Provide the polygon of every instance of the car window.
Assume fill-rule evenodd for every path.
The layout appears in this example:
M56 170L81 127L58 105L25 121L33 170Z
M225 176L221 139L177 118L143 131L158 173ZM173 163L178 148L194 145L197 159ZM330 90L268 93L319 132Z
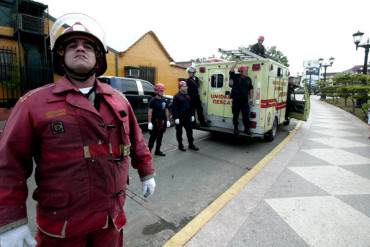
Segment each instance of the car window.
M110 78L101 77L97 78L100 79L98 80L102 82L110 85L111 84L110 79Z
M110 77L112 78L102 77L98 79L103 82L111 85L112 87L125 94L133 94L138 95L138 91L137 87L136 80L124 78Z
M120 82L122 86L124 91L123 92L127 94L138 94L138 92L137 85L135 80L127 79L120 79Z
M141 80L145 96L146 95L155 95L154 87L153 84L152 84L149 82Z

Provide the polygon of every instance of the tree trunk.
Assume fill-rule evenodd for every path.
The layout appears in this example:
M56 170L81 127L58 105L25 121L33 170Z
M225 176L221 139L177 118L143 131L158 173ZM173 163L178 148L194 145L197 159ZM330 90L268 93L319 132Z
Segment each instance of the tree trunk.
M355 113L355 101L353 97L351 97L352 105L352 112Z

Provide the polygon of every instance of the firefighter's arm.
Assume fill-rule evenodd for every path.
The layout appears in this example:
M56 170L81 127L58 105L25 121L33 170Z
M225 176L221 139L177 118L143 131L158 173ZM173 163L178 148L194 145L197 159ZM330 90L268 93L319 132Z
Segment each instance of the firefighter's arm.
M153 109L151 108L149 108L148 113L148 121L149 123L152 122L152 115Z
M179 118L178 113L178 100L176 96L173 99L172 107L172 111L173 119L177 119Z
M238 63L238 61L235 61L235 62L230 69L230 72L234 72L235 69Z
M153 130L152 118L152 114L153 110L152 108L149 108L148 113L148 130Z
M254 93L254 88L252 82L252 80L250 80L250 84L249 97L251 104L254 105L254 97L253 99Z
M26 180L32 174L33 164L32 158L33 154L32 147L37 145L34 138L34 130L32 122L32 118L28 106L30 105L20 99L12 111L0 140L0 233L16 228L27 223L26 198L27 200L28 190Z
M128 103L127 108L127 112L130 129L131 152L130 157L131 155L131 163L134 168L138 170L141 181L144 181L154 177L155 168L154 168L151 154L145 142L143 135L131 106Z

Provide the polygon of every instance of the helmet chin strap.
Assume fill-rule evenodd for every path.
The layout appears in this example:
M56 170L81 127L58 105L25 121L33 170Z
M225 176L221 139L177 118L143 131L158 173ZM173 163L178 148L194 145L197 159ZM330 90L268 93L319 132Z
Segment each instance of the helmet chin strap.
M65 72L67 76L68 77L75 80L82 82L86 81L89 78L93 75L94 75L96 70L94 66L90 71L89 71L85 73L78 73L72 70L66 66L64 66Z

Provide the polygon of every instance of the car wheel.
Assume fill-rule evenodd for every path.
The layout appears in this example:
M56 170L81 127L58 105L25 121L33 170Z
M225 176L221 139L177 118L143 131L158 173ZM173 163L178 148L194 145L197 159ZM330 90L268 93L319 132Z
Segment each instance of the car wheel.
M274 140L277 134L278 130L278 119L275 117L273 125L271 130L266 133L265 135L265 139L266 141L270 141L270 142Z

